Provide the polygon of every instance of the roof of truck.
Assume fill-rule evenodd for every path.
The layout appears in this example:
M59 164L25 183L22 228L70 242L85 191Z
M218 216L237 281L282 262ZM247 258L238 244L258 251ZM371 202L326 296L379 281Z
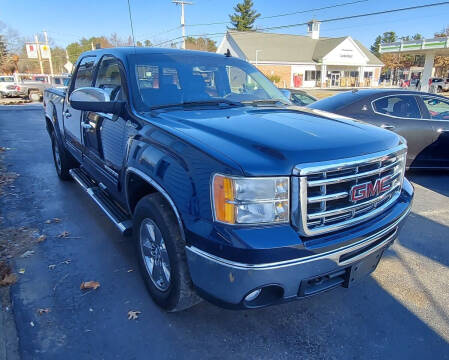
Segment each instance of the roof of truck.
M132 54L142 55L153 54L181 55L191 54L193 55L219 57L223 57L225 54L218 54L210 52L191 50L176 49L168 48L146 47L119 47L115 48L107 48L88 51L81 54L80 58L85 56L90 55L100 56L106 54L110 54L115 56L119 58L124 58Z

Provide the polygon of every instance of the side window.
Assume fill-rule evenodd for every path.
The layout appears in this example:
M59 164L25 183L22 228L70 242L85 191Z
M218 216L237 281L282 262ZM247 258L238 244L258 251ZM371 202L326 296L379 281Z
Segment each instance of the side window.
M91 86L93 78L93 71L94 67L95 57L87 57L83 59L82 59L80 63L78 68L74 85L73 90L74 90L81 87L87 87Z
M266 97L266 93L263 89L259 87L257 82L253 78L240 68L232 66L226 66L226 70L228 75L231 93L238 94L255 94L262 93L262 98Z
M448 120L449 120L449 101L443 100L438 98L427 96L423 96L423 100L425 105L429 112L430 116L431 119Z
M401 95L397 96L384 97L373 102L373 107L376 112L389 116L405 118L412 118L417 119L421 118L420 111L416 100L414 96L406 96Z
M113 57L107 56L101 60L99 68L97 77L95 83L95 87L103 89L110 95L111 101L114 100L123 99L124 94L123 93L122 82L118 60Z

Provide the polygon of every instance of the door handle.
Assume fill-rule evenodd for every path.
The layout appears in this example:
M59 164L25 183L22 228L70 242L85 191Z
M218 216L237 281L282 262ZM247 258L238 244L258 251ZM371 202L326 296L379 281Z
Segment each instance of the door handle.
M93 129L93 126L92 125L88 123L83 122L82 121L81 126L84 128L82 129L89 130Z
M395 126L386 124L382 124L381 127L381 128L389 130L391 130L395 129Z
M67 118L68 118L72 116L70 112L67 110L64 112L64 116Z

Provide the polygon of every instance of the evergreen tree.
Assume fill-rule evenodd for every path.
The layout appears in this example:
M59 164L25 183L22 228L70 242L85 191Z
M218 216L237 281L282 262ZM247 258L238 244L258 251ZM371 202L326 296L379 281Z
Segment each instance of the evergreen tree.
M379 34L379 36L377 36L373 44L370 48L371 52L378 57L380 56L380 54L379 52L382 38Z
M234 8L235 13L229 16L232 25L231 29L242 31L249 31L253 30L253 25L255 21L260 15L257 11L253 9L253 4L252 0L244 0L243 3L238 3Z

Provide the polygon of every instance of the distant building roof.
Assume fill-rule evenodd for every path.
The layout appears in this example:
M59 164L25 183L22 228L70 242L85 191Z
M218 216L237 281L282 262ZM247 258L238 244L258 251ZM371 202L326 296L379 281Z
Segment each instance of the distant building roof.
M308 36L284 34L279 34L259 32L255 31L247 32L229 31L227 35L231 37L249 61L255 61L256 50L261 50L264 61L304 63L320 63L323 57L324 57L342 42L349 37L327 38L313 39ZM353 40L360 49L369 60L367 65L383 65L383 63L364 46L358 40Z

